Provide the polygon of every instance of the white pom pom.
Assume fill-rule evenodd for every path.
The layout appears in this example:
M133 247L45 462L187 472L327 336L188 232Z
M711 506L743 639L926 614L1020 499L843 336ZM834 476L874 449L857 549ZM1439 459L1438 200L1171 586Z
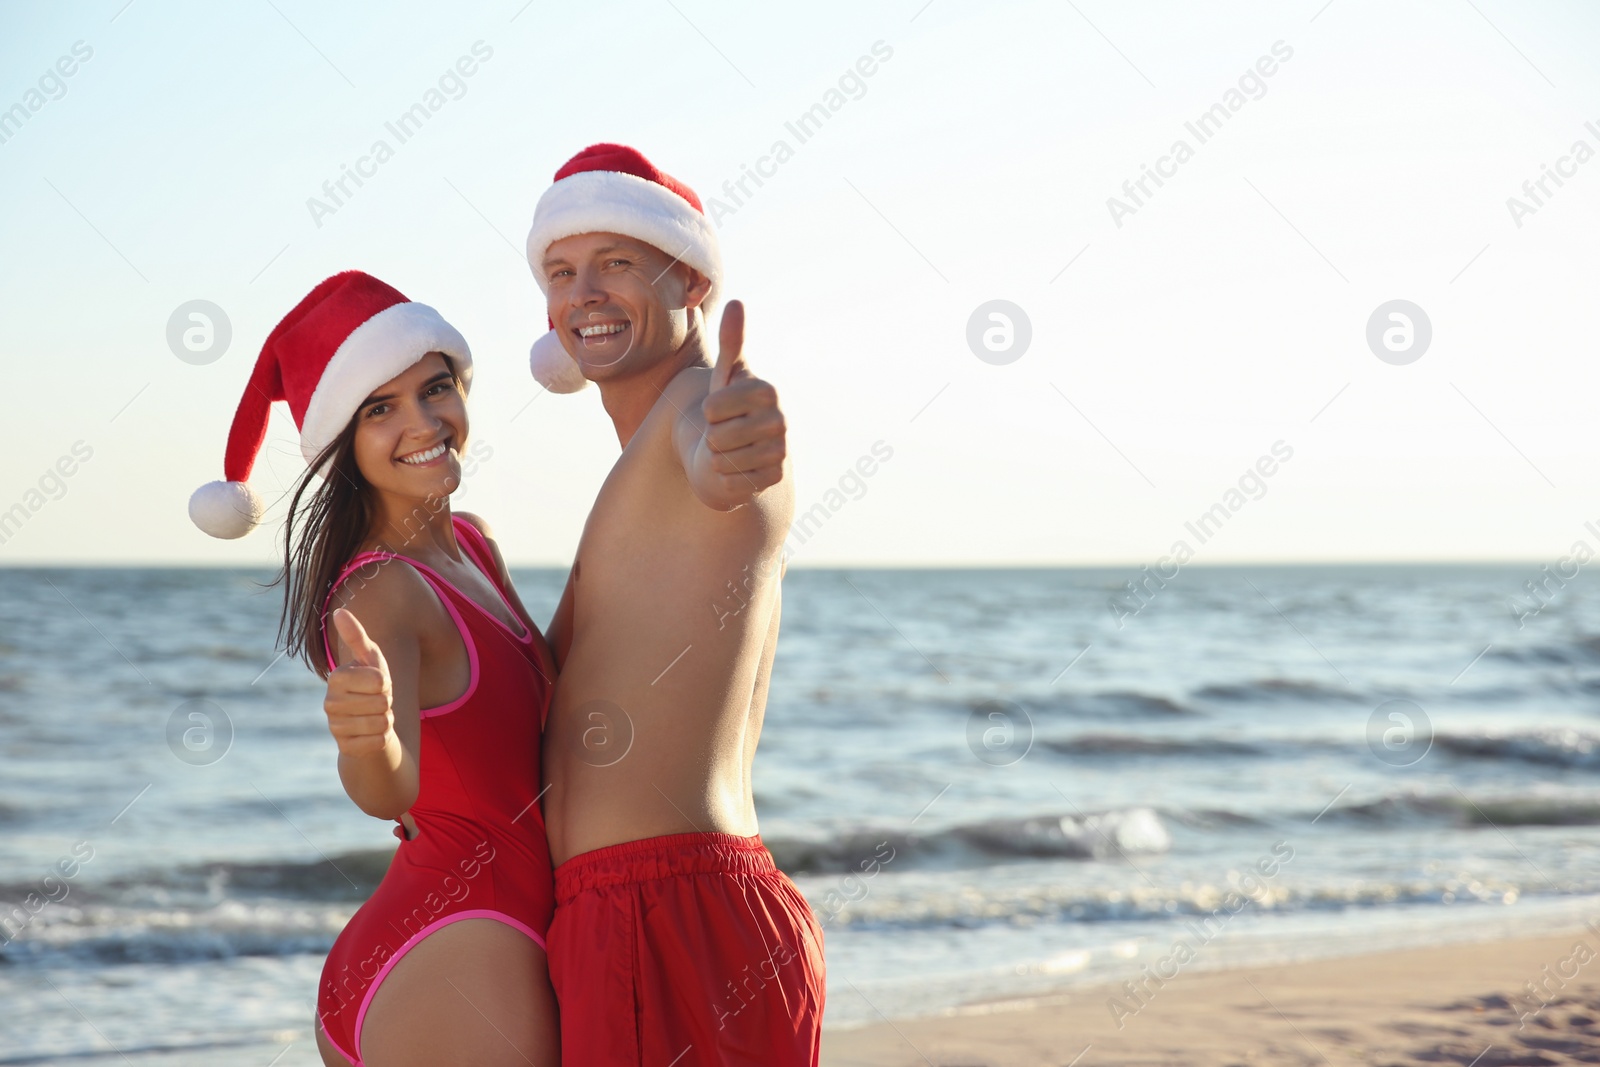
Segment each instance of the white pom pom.
M553 329L538 339L530 349L530 367L535 378L550 391L556 393L572 393L583 389L588 383L576 361L566 352L557 333Z
M213 481L202 486L192 494L189 504L189 515L196 526L211 536L224 539L235 539L246 535L260 522L264 511L264 502L245 482Z

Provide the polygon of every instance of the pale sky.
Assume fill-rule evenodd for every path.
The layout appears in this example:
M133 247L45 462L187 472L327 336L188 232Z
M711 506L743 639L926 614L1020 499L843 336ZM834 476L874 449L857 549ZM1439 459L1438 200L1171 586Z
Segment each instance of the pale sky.
M800 511L821 503L795 564L1144 564L1186 539L1198 564L1249 561L1556 559L1600 516L1595 418L1600 216L1600 7L1564 2L1316 0L1224 4L911 0L785 5L654 0L608 4L358 4L100 1L0 8L0 339L10 374L0 512L13 508L0 562L273 564L282 509L244 541L212 541L187 520L188 494L220 473L226 430L265 333L320 278L363 268L444 313L474 348L473 436L494 449L458 500L491 521L512 564L565 564L617 445L595 393L540 396L525 363L545 311L521 249L536 200L564 159L596 140L631 143L708 199L717 196L729 294L746 302L751 369L777 383L788 413ZM1431 323L1432 343L1414 363L1385 363L1367 345L1368 318L1394 299L1419 305ZM192 365L167 345L168 317L194 299L222 308L233 336L219 359ZM1032 341L1011 363L983 361L968 344L968 318L992 299L1022 308ZM292 421L281 409L253 482L271 500L302 469ZM384 139L393 152L338 209L315 219L306 202ZM474 74L445 84L426 125L402 145L386 128L478 47ZM1149 165L1170 175L1118 219L1107 203ZM1228 492L1279 441L1293 456L1231 498ZM770 176L736 205L721 188L758 163ZM1203 545L1185 526L1220 502L1229 516ZM787 125L820 102L830 117L803 143ZM1227 117L1203 143L1187 126L1219 103ZM859 482L845 476L875 445L892 454ZM1522 186L1563 170L1533 205ZM1511 196L1538 209L1513 218Z

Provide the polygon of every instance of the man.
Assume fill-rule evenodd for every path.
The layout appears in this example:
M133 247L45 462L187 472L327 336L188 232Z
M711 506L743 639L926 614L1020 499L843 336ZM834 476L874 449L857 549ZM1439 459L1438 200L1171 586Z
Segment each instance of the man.
M532 351L535 374L558 392L596 383L623 450L595 501L549 635L561 670L545 738L546 820L556 875L557 910L549 935L550 968L561 1010L564 1063L585 1065L816 1064L824 995L821 929L798 891L776 868L758 836L751 779L779 626L781 549L793 512L792 480L786 475L785 426L772 386L752 376L743 358L743 308L727 304L714 354L707 319L721 295L722 269L714 230L695 195L629 147L595 144L564 165L537 207L527 249L553 328Z

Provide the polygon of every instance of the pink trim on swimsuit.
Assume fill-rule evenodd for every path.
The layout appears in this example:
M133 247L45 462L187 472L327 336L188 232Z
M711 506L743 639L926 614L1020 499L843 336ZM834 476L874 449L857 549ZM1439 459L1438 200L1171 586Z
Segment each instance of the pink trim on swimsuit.
M491 619L519 642L528 643L532 641L534 631L522 620L500 583L492 555L488 550L487 541L482 532L471 521L459 520L462 526L457 530L459 543L465 548L477 567L484 575L499 597L508 614L523 632L519 634L514 631L499 618L454 586L457 592L476 605ZM459 538L461 530L470 531L470 537Z
M460 531L467 531L469 536L461 537L460 541L496 590L510 615L525 632L521 637L470 597L466 598L481 609L483 614L522 645L533 651L540 675L546 682L552 684L557 671L552 653L542 641L535 644L533 639L538 629L529 625L513 606L501 581L485 536L474 524L466 520L461 520ZM541 729L545 721L542 717Z
M324 1039L344 1058L354 1067L364 1067L357 1058L353 1057L349 1052L334 1039L320 1013L318 1017L319 1028Z
M469 658L470 677L467 689L457 698L445 704L419 710L419 716L424 719L453 712L468 700L477 689L480 676L478 650L468 627L452 600L440 594L437 588L432 588L435 595L451 616L463 642ZM331 603L333 593L355 565L373 559L400 559L418 569L431 586L433 581L441 582L464 597L466 596L428 566L399 555L373 552L356 557L351 566L335 582L324 608L324 620L327 616L327 603ZM330 670L337 666L324 625L324 642Z
M331 584L323 609L323 635L325 650L330 667L335 665L325 621L333 594L349 575L367 562L399 559L421 570L459 595L520 644L531 644L535 631L525 623L511 603L497 577L493 566L485 563L479 552L487 548L482 533L468 521L453 517L453 522L461 524L457 527L458 540L475 566L488 581L508 613L523 631L520 635L497 616L428 565L400 554L380 551L370 551L359 554L350 560ZM458 537L463 530L471 531L471 538ZM479 547L474 547L474 539Z
M502 912L485 908L457 913L438 919L408 939L394 955L388 959L373 979L360 1005L354 1028L354 1034L358 1053L365 1018L372 999L391 970L408 952L424 939L441 928L461 920L482 918L495 920L522 932L544 949L546 941L527 925ZM323 1034L334 1048L356 1067L365 1067L362 1061L337 1044L324 1023Z

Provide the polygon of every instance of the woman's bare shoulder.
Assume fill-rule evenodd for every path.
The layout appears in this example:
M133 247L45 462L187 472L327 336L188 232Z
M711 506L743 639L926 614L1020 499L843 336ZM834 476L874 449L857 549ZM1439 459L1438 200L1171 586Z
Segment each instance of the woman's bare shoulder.
M482 534L484 538L492 543L494 539L494 534L486 520L476 513L461 511L454 511L453 515L471 524Z
M419 571L402 558L373 559L356 568L335 590L329 604L329 611L342 607L356 615L368 632L376 637L376 632L402 633L408 630L417 631L432 609L437 610L439 601Z

